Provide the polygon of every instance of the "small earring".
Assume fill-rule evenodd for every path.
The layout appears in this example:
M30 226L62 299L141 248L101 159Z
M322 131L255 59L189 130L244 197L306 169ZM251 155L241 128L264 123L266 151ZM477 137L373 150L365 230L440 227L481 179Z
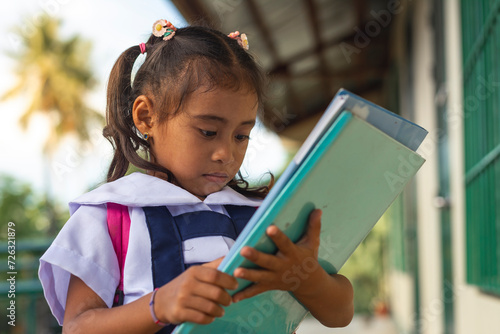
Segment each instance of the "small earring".
M146 133L144 133L143 137L147 142L149 138L149 135L147 131Z

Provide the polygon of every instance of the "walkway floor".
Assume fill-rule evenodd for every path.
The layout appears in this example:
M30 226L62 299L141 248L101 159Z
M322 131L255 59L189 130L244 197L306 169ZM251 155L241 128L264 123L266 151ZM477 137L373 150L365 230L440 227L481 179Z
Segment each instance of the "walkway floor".
M397 334L397 330L390 317L374 317L368 318L361 316L355 316L350 324L344 328L328 328L319 323L317 320L311 317L306 318L300 326L296 334L374 334Z

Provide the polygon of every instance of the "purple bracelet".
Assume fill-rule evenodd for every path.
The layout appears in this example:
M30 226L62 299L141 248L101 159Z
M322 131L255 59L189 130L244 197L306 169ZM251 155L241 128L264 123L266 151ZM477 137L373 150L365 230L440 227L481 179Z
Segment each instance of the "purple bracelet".
M158 288L155 288L152 294L151 299L149 304L150 308L151 315L155 324L159 325L163 327L167 326L169 324L161 322L156 316L154 310L154 300L156 293L158 290Z

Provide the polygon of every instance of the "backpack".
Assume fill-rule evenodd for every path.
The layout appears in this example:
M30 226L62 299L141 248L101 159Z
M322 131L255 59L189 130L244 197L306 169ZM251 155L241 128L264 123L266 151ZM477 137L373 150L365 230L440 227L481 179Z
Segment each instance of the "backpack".
M120 278L118 286L116 290L113 302L113 307L116 306L123 305L124 299L123 283L124 271L124 265L128 247L130 227L131 221L127 206L114 203L107 203L107 224L114 250L118 260L120 272Z
M119 283L116 290L113 303L113 307L123 305L124 299L124 266L129 243L129 237L131 221L127 206L109 202L111 203L107 203L107 223L108 229L115 253L117 257L120 271L120 276ZM250 216L255 212L256 208L250 207L243 209L236 209L237 206L229 205L224 206L228 212L235 227L236 233L239 234L248 221Z

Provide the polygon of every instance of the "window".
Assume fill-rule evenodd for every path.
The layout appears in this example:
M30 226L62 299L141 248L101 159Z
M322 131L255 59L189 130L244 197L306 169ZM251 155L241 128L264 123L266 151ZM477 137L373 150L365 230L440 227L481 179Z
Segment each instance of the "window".
M466 214L467 279L469 283L473 284L488 292L500 294L500 64L498 56L500 52L500 0L463 0L461 4L462 8L463 77L464 87L464 111Z

